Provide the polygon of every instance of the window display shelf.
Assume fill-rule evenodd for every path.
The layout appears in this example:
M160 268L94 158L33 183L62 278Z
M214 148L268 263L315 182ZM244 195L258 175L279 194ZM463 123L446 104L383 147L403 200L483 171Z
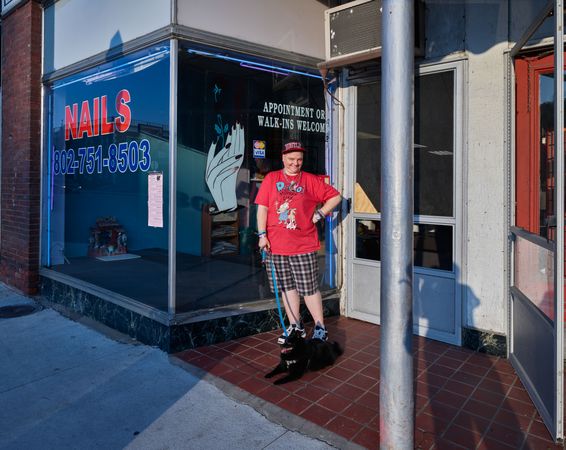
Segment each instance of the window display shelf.
M232 254L239 254L239 217L237 211L215 214L210 213L210 205L203 205L202 214L202 256L214 256Z

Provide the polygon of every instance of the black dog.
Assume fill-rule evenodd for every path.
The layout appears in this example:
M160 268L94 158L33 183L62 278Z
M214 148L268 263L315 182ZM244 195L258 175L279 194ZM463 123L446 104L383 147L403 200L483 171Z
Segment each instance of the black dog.
M297 333L292 333L287 338L284 344L281 345L280 358L280 362L272 371L265 375L265 378L270 378L281 373L287 373L287 375L274 381L276 385L283 384L300 378L309 370L316 371L333 364L343 351L339 344L335 342L324 341L319 339L304 339Z

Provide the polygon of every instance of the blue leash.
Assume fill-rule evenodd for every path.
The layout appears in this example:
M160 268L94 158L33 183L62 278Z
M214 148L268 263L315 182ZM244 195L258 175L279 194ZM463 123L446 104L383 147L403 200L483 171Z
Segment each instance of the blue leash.
M270 264L273 283L275 294L278 310L280 322L284 331L285 338L289 336L285 327L279 296L276 279L275 268L272 258L270 258ZM262 259L265 263L266 257L266 253L265 248L262 252Z

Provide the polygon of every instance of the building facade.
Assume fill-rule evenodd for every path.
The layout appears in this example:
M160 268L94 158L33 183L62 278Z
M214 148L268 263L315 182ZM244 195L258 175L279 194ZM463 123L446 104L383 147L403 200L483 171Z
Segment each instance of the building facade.
M320 277L327 312L379 323L380 171L380 58L325 64L325 10L340 3L292 0L287 2L170 0L148 1L10 1L2 11L2 163L0 272L4 281L25 292L44 297L170 351L274 328L279 325L256 246L254 196L265 173L280 167L280 146L285 139L300 139L307 147L305 167L339 188L346 198L341 208L321 226ZM521 111L521 102L548 104L549 89L532 83L535 71L548 81L549 65L540 59L552 49L552 24L544 20L513 60L510 53L544 9L538 1L488 1L482 2L420 2L422 42L415 60L415 145L414 292L415 332L436 339L505 355L508 342L512 259L509 229L514 224L548 238L548 214L539 211L550 206L551 195L532 165L543 157L532 153L540 133L541 116ZM527 188L520 177L530 173ZM530 98L534 86L544 90Z

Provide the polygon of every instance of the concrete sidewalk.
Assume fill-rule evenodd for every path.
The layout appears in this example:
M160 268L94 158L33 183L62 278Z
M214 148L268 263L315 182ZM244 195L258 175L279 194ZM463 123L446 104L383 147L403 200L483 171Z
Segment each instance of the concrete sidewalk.
M100 325L83 320L79 322L69 319L48 307L26 316L0 320L0 449L138 449L320 449L335 448L321 440L306 436L296 431L302 426L283 426L268 419L249 406L229 396L212 384L172 363L167 354L157 349L139 344ZM34 304L33 300L25 297L0 284L0 306Z

